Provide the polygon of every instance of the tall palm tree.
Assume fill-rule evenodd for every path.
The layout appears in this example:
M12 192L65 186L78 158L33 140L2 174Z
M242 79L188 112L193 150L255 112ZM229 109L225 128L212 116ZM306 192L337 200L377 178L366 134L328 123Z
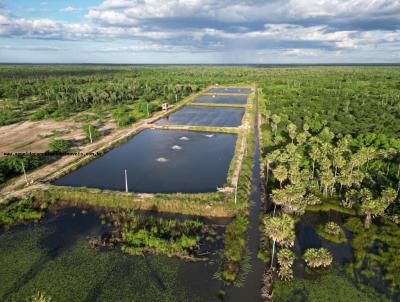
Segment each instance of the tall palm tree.
M280 183L280 187L282 188L282 183L287 179L288 175L288 171L285 166L281 165L280 165L274 169L273 172L273 173L275 177Z
M292 143L293 143L293 142L296 137L297 130L297 126L295 124L291 123L289 123L287 127L288 134L291 139Z
M372 193L367 189L362 189L361 195L362 203L360 208L365 217L364 225L367 230L370 227L372 220L375 217L382 216L389 205L396 199L397 195L396 191L391 188L386 188L381 194L381 198L373 198Z
M315 171L315 164L318 159L319 159L320 155L320 151L317 145L312 145L311 148L309 155L312 160L312 179L314 179Z
M295 237L295 221L290 215L284 214L280 216L270 217L266 217L264 220L265 232L268 237L273 240L273 247L271 259L271 268L273 267L275 251L275 244L277 243L281 245L286 247L290 247L294 245Z

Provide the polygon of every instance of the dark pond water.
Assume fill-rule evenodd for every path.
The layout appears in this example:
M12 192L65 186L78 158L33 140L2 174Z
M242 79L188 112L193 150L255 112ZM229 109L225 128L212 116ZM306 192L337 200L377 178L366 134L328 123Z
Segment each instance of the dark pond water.
M249 94L251 93L251 89L245 88L213 88L209 90L208 89L207 93L219 93L224 94L222 93L233 94Z
M241 125L241 121L244 113L244 108L227 108L195 106L185 106L184 108L173 113L166 118L161 119L156 122L156 124L163 125L182 125L201 126L224 127L237 127Z
M195 103L204 103L225 104L246 104L247 102L247 96L236 96L216 95L211 96L209 95L204 95L199 97L194 100Z
M91 162L87 165L55 181L54 184L62 186L86 187L124 191L125 187L124 169L127 169L129 192L158 193L168 193L179 192L188 193L211 192L215 191L226 183L227 174L234 152L237 137L233 134L222 134L185 131L175 131L147 129L135 136L126 143L110 151L103 156Z
M332 221L340 225L345 232L347 238L351 238L349 232L343 228L343 224L348 216L344 214L332 211L327 212L307 212L302 216L300 221L296 225L296 239L294 248L297 258L294 269L295 275L297 277L313 277L311 276L307 276L304 271L304 261L301 259L305 251L310 248L319 248L323 247L327 249L332 253L333 259L333 264L339 266L353 261L353 253L350 240L345 243L338 244L324 239L319 236L316 231L317 226Z
M122 254L117 248L107 251L91 248L88 244L88 237L105 235L108 231L108 227L101 223L101 219L93 209L84 213L80 208L66 208L55 214L50 214L38 224L34 224L19 226L0 234L0 264L1 268L0 301L24 301L29 296L38 291L42 291L52 297L54 301L208 301L213 300L221 286L221 282L211 278L218 268L216 264L205 262L189 263L173 258L149 256L144 257Z
M257 256L260 241L259 222L259 217L262 205L261 201L260 186L261 185L260 176L259 144L258 125L258 119L256 119L254 124L255 130L255 135L254 166L252 173L252 191L250 197L249 225L247 237L247 247L250 258L249 263L251 266L251 270L244 281L242 287L230 287L227 291L227 301L240 302L244 301L261 302L260 288L262 287L262 277L265 265ZM258 113L258 103L257 105L257 115Z

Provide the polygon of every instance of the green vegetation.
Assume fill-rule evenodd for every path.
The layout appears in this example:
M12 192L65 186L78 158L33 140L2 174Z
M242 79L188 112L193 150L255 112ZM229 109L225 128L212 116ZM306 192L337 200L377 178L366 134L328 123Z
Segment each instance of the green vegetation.
M52 300L52 298L40 292L38 292L25 300L27 301L25 302L51 302Z
M42 218L44 214L43 209L41 209L37 202L35 202L33 198L25 198L20 200L14 199L9 199L2 202L0 208L0 226L9 226L17 223L29 221L36 221Z
M248 223L248 218L243 216L238 216L227 226L224 239L224 267L222 273L222 277L226 282L231 283L236 279L240 271L241 267L242 260L246 253L246 238Z
M86 142L91 143L99 139L101 136L100 132L97 129L97 128L90 124L88 124L83 126L83 130L85 134L86 138Z
M290 249L286 248L282 248L277 254L277 256L278 262L280 266L278 274L279 274L280 279L288 281L289 280L293 279L293 273L292 266L297 257L295 255Z
M177 259L164 257L136 257L125 254L115 249L106 252L91 248L84 237L71 241L71 245L63 242L65 238L68 243L72 238L57 233L59 237L55 238L58 245L61 244L64 248L56 250L48 240L54 233L54 227L48 228L43 225L38 225L33 228L19 228L0 234L0 265L2 269L2 277L0 285L0 301L22 301L38 292L45 293L46 297L51 297L53 301L85 301L89 300L110 301L203 301L199 297L209 294L193 286L185 278L192 276L196 270L186 271L187 267L184 262Z
M329 222L324 225L319 225L316 230L318 235L323 238L329 241L336 243L343 243L347 241L346 235L345 234L342 228L337 224L333 222Z
M312 268L326 267L331 265L333 258L331 254L327 249L323 248L315 249L317 248L311 248L306 250L303 257L307 265Z
M50 152L59 153L67 152L70 148L71 146L71 142L67 140L61 139L55 139L57 140L53 140L49 143L49 147L48 148Z
M308 211L334 211L353 216L364 216L364 223L358 218L353 217L346 225L349 230L356 233L351 242L356 260L355 264L347 266L348 275L360 291L361 300L368 301L365 284L385 291L386 295L396 301L398 293L395 289L398 284L394 272L400 269L399 262L393 252L397 248L397 243L383 236L387 242L381 243L376 234L383 230L394 232L388 225L399 222L400 158L399 117L399 90L400 68L338 68L298 68L274 70L261 86L263 92L260 107L262 115L263 177L269 196L275 205L274 214L281 212L293 215L301 215ZM297 286L283 285L282 281L276 281L274 296L278 301L315 300L310 292L317 290L312 281L295 280L290 283ZM340 226L331 223L324 225L317 222L317 232L322 238L337 243L346 243L346 236ZM305 255L306 262L312 267L330 264L332 257L328 250L308 249ZM335 300L350 301L354 293L347 291L341 300L335 296ZM325 294L321 292L320 300L330 301ZM341 288L350 287L342 281ZM324 282L324 277L320 277L317 282ZM378 281L379 276L383 276L384 281Z
M274 301L287 302L298 302L303 301L314 302L318 302L322 301L327 302L334 302L338 301L343 302L347 302L358 301L362 302L379 301L389 301L385 297L365 288L361 289L357 288L349 279L336 272L331 272L333 273L326 274L315 280L296 279L288 282L277 280L274 283L273 295Z
M398 273L399 269L400 257L399 251L400 247L400 228L395 224L387 220L383 220L377 225L373 225L366 231L363 224L359 218L354 217L347 220L345 226L354 236L351 244L354 251L355 261L354 265L350 265L348 270L353 277L358 277L366 283L377 286L384 286L385 282L389 283L390 295L393 300L398 300L400 297L400 276Z
M272 247L271 266L272 267L274 263L275 245L277 243L284 247L291 247L294 245L295 237L295 221L290 215L286 214L282 214L281 216L277 216L271 217L268 216L264 218L264 231L265 235L273 241Z
M18 112L16 112L8 108L5 108L0 111L0 126L2 126L12 124L17 122L21 120L20 113Z
M96 206L112 208L148 210L155 210L161 212L178 213L184 215L206 216L217 217L227 217L234 215L235 209L232 204L226 201L226 197L224 193L220 193L184 194L180 193L172 194L156 194L148 198L143 198L140 194L119 192L96 189L80 188L73 188L50 186L50 190L45 192L41 191L37 191L33 192L34 196L42 202L52 203L59 202L66 202L72 205L78 205L82 204L92 206Z
M151 254L183 257L181 256L195 256L199 249L200 240L208 234L207 227L201 222L194 220L189 220L179 221L172 219L155 218L152 216L146 216L136 215L131 212L124 212L119 214L121 219L117 222L120 235L113 239L118 242L122 241L122 251L129 254L136 255Z
M0 186L4 184L7 181L12 178L20 175L28 171L33 170L38 167L42 165L45 161L44 157L30 156L26 156L8 155L0 158Z

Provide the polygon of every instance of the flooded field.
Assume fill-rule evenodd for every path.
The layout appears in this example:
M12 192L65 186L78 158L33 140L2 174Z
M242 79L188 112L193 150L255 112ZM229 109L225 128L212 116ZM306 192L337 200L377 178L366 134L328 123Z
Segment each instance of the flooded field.
M103 156L91 162L87 165L55 181L54 184L62 186L85 187L125 191L125 184L124 171L127 170L128 178L128 187L130 192L161 193L183 192L188 193L213 192L226 183L227 174L234 152L237 137L233 134L216 134L197 132L146 129L135 136L126 143L110 151Z
M155 123L161 125L183 125L200 126L223 127L237 127L241 125L242 118L244 113L244 109L240 108L221 108L215 107L185 106L184 108L177 111L173 113L166 118L161 119Z
M239 104L239 105L243 104L243 105L247 103L247 96L236 96L216 95L211 95L213 96L207 95L203 95L199 97L195 99L194 98L194 103L203 103L224 104L235 104L235 105Z
M10 230L0 233L0 264L1 268L0 301L22 301L38 291L44 292L56 301L208 301L216 296L221 284L212 277L219 265L203 262L187 263L175 258L171 258L160 256L132 256L124 254L117 248L105 251L88 246L88 237L102 235L108 233L108 228L94 210L83 211L77 208L67 208L56 214L50 214L38 224L21 225Z
M229 94L249 94L251 93L251 89L245 88L213 88L209 90L208 89L207 93L212 93Z

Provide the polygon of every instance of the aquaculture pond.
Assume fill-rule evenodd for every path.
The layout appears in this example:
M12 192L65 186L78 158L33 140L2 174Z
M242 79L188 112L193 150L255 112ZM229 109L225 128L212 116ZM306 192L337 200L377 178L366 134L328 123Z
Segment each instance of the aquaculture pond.
M399 281L400 275L398 274L400 266L398 252L400 245L397 238L399 234L398 226L385 220L377 221L369 230L365 230L361 219L333 211L326 212L306 212L296 225L296 240L294 248L297 259L294 265L294 280L287 282L277 280L274 284L274 297L279 301L398 301L400 297ZM333 257L333 262L330 268L320 269L313 269L307 268L303 259L304 252L309 248L322 248L328 249ZM340 226L344 233L346 238L345 242L337 243L324 238L318 230L328 222L333 222Z
M109 228L94 210L83 211L77 208L66 208L57 213L49 214L44 220L37 224L21 225L0 233L0 301L22 301L39 291L43 292L52 297L54 301L211 301L216 296L222 284L212 277L217 270L219 265L208 262L185 262L179 259L160 256L133 256L122 253L118 248L94 248L89 245L89 238L108 234Z
M125 169L127 170L128 188L130 192L157 193L168 193L181 192L188 193L211 192L217 191L217 187L222 187L226 182L229 166L233 157L237 136L233 134L226 134L184 131L178 131L146 129L135 136L126 143L114 149L83 167L55 181L54 185L95 188L125 191Z
M247 103L247 96L237 96L217 95L203 95L194 99L194 103L205 103L222 104L226 104L243 105Z
M183 125L200 126L223 127L236 127L240 126L244 112L244 108L225 108L215 107L193 106L185 106L185 107L171 114L167 117L157 121L156 124L163 125Z
M209 90L208 89L207 93L211 93L228 94L249 94L252 92L251 89L247 88L213 88Z

